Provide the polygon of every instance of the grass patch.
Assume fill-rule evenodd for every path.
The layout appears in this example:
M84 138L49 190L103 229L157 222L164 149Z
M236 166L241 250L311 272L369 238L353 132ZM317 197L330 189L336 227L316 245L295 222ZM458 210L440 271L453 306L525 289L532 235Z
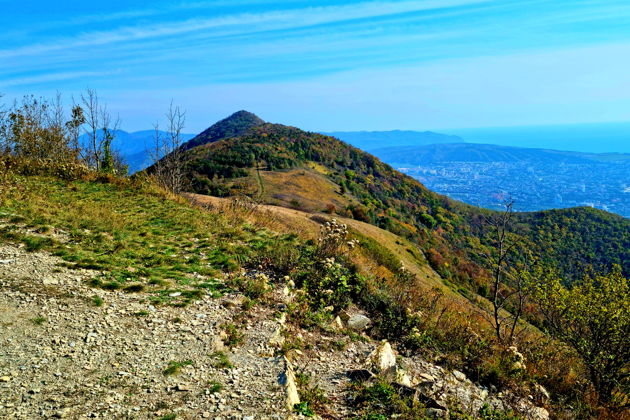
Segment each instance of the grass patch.
M162 372L164 376L169 376L174 375L180 373L182 367L187 366L189 366L193 364L192 360L187 360L180 362L174 361L170 361L168 364L167 368Z
M127 293L137 293L141 292L145 290L145 286L144 285L139 283L135 283L124 287L123 291Z
M25 243L28 252L46 250L63 259L67 267L75 269L92 269L108 273L92 281L90 285L108 290L122 290L129 293L156 292L177 286L183 296L178 299L164 299L162 295L156 300L182 307L206 294L219 297L225 287L213 278L222 271L234 271L251 258L251 254L262 245L273 247L276 235L247 230L241 222L229 221L224 215L195 207L181 198L172 196L149 183L121 179L117 183L78 181L68 181L47 177L8 174L9 182L21 188L7 188L0 199L0 214L10 215L13 222L36 227L42 232L48 232L50 227L64 232L69 240L59 243L46 236L24 234L14 226L2 227L0 236L9 241ZM261 291L252 286L252 296Z
M390 383L384 380L377 380L376 382L360 383L355 383L351 385L352 399L352 405L362 414L358 418L367 420L386 419L395 417L413 420L424 420L427 418L424 413L425 407L410 396L401 395Z
M35 325L41 325L46 322L46 318L41 316L37 316L39 317L36 317L29 320Z
M295 411L308 417L314 416L316 412L322 414L326 413L327 406L330 402L324 391L318 386L311 383L311 376L302 372L296 372L296 383L301 402L298 407L294 407Z
M231 348L241 344L244 338L244 335L235 324L231 323L229 324L225 324L221 325L222 330L223 329L227 336L224 341L227 346Z
M307 402L301 402L299 403L294 405L294 411L298 414L300 414L306 417L314 417L315 413L309 406Z
M33 252L38 251L51 246L53 243L52 239L47 237L33 236L28 235L28 236L23 237L22 241L26 246L26 250L29 252Z
M95 294L92 298L92 304L97 307L99 307L103 306L104 302L104 300L100 297L96 295Z
M394 255L390 250L372 238L355 232L355 236L357 236L360 242L362 248L374 261L393 272L397 271L399 268L401 263L399 258Z
M219 351L214 353L210 356L214 359L214 364L212 365L216 368L223 369L230 369L234 367L228 357L224 352Z
M216 381L210 381L208 389L209 393L213 394L222 391L223 387L224 386L220 383Z

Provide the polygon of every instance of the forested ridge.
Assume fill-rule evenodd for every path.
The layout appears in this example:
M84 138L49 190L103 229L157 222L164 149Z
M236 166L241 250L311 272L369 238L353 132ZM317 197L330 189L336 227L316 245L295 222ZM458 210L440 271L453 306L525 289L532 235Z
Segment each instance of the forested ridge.
M219 196L236 195L240 193L238 184L227 181L249 176L252 168L265 171L281 171L304 166L311 161L326 167L328 178L338 185L340 194L355 197L360 204L335 211L373 224L414 240L422 246L435 269L445 277L470 286L480 287L478 276L483 266L483 255L488 253L488 232L486 220L493 217L497 212L474 207L431 192L414 179L401 173L369 154L331 137L277 124L266 124L250 127L242 136L224 139L203 145L188 151L186 158L186 169L194 191ZM514 239L532 248L539 259L550 268L557 269L562 277L569 283L581 278L588 269L599 271L608 270L615 264L620 264L625 275L630 274L630 220L588 207L569 209L517 214L513 225ZM325 209L327 203L322 203L321 210Z

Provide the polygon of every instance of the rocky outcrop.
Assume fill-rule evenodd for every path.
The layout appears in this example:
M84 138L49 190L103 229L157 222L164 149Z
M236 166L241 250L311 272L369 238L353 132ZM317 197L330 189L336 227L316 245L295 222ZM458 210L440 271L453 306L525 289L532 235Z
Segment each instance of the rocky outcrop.
M389 342L383 340L368 357L366 364L368 369L377 374L389 374L396 369L397 365L396 356Z
M300 403L300 399L296 383L296 380L294 371L290 361L284 356L282 359L284 366L284 370L280 378L280 383L285 387L286 397L286 404L288 409L292 410L295 405Z
M515 409L525 418L536 420L545 420L549 418L549 414L544 408L535 406L527 399L517 397L508 393L492 393L487 389L470 381L464 373L456 370L450 371L416 357L412 358L397 356L389 342L383 340L367 358L365 364L367 371L371 372L370 379L377 375L391 382L403 393L419 400L427 407L427 415L438 418L447 417L449 409L456 409L474 416L485 406L495 410L504 410Z

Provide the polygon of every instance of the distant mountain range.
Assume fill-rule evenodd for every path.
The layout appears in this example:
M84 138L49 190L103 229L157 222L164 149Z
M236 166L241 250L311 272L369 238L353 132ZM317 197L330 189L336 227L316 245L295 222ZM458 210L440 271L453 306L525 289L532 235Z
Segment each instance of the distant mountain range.
M129 167L129 172L134 173L145 168L151 164L148 151L154 143L155 134L155 130L145 130L133 132L127 132L123 130L116 130L112 147L120 153ZM185 142L195 137L195 134L182 134L182 141ZM87 134L83 134L80 138L80 142L84 145L88 143L88 138ZM165 131L159 131L160 135L165 135Z
M468 143L461 137L427 131L423 132L394 130L371 132L336 132L331 135L372 154L403 172L417 179L432 190L477 206L496 209L508 195L516 200L515 208L522 211L530 211L578 206L591 206L630 217L630 154L614 153L601 154L484 144ZM239 111L197 135L183 134L184 148L187 150L222 139L241 136L246 130L263 125L264 121L251 113ZM154 130L146 130L129 133L118 129L114 146L126 160L132 174L151 165L147 150L153 144Z

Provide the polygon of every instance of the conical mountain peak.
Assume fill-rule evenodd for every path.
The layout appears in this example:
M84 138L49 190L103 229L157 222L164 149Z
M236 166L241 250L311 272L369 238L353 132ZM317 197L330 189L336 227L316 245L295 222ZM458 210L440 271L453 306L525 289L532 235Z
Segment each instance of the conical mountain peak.
M215 142L223 139L240 136L250 129L266 122L256 115L243 109L234 113L228 117L219 121L183 145L183 148L187 150L202 145Z

